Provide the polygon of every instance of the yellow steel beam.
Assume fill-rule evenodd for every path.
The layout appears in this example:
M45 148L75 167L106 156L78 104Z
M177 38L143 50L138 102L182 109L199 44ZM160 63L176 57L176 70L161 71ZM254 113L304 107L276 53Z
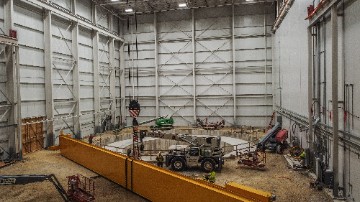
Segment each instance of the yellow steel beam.
M60 135L60 151L63 156L101 175L151 201L193 202L206 201L206 202L219 201L229 202L234 201L255 201L245 197L249 194L241 192L237 189L233 188L232 184L225 188L221 186L210 184L200 180L196 180L176 173L168 170L163 169L143 161L135 160L126 156L112 152L102 148L85 143L67 136Z
M233 182L228 182L225 186L226 189L233 192L234 193L236 193L246 198L254 201L263 202L270 202L274 200L275 198L276 197L269 192L267 192L260 190L259 190Z

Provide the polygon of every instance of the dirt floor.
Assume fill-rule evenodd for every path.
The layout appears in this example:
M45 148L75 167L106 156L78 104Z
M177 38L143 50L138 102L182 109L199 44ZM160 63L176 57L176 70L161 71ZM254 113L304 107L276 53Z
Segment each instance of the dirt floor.
M313 180L308 177L307 171L295 171L288 168L285 158L281 155L273 153L267 153L267 162L264 170L257 170L245 167L240 167L237 163L238 159L227 159L221 173L216 173L216 184L223 185L227 182L232 181L276 194L277 202L300 202L304 201L327 202L333 201L322 191L317 191L310 188L309 183ZM0 175L31 174L55 174L65 189L67 189L67 176L77 174L78 173L91 178L95 181L96 191L95 196L97 201L145 201L147 200L124 189L118 185L61 156L58 151L48 151L45 150L26 155L23 161L11 165L0 169ZM0 186L0 201L62 201L60 195L55 188L50 182L43 182L24 185ZM205 174L196 169L192 169L181 173L190 177L198 178Z
M78 174L81 174L87 177L92 178L95 182L95 195L96 201L127 201L142 202L147 200L128 191L116 184L77 164L61 156L58 151L48 151L44 150L29 154L24 157L24 160L0 169L0 175L13 175L34 174L41 175L54 174L63 186L66 191L67 189L67 176ZM45 181L23 185L11 185L1 186L0 191L0 201L4 202L37 201L63 201L60 195L51 182Z

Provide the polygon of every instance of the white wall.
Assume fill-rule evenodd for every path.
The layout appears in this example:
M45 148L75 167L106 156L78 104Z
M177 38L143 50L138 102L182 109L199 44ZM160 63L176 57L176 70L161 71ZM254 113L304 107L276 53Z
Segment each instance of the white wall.
M135 96L139 96L139 102L143 107L139 118L144 120L153 118L156 114L155 90L156 86L155 71L155 39L156 35L159 41L157 58L159 75L158 83L159 93L159 116L172 115L175 119L175 125L190 125L194 123L194 107L196 117L203 119L207 118L211 121L219 121L224 118L227 125L241 125L264 126L269 122L272 111L271 42L271 36L266 36L266 56L265 52L265 41L264 32L270 35L270 28L273 21L273 7L267 3L265 10L263 4L257 4L256 6L250 5L235 6L235 67L236 71L235 80L233 82L232 33L232 7L196 9L194 16L196 41L195 46L195 77L193 73L192 16L191 10L171 11L157 14L157 34L154 33L154 14L137 16L138 22L138 29L137 33L133 24L127 31L127 23L123 25L125 33L124 38L135 43L136 35L138 40L139 60L136 59L135 45L131 45L132 54L129 58L126 51L126 74L128 78L128 71L133 65L135 71L139 67L139 88L135 88ZM132 84L136 85L136 77L132 83L126 78L126 95L128 99L133 95ZM235 121L234 116L233 85L235 81L236 108ZM196 93L196 101L194 106L194 85ZM265 61L267 72L265 85ZM131 17L131 25L135 18ZM195 85L193 81L193 75L195 79ZM266 98L263 94L269 94ZM127 121L130 125L130 117Z
M21 118L42 116L46 116L45 105L46 96L45 85L45 66L44 59L45 55L43 9L32 5L25 1L14 1L14 28L17 32L19 47L21 106ZM76 96L72 94L73 83L72 60L72 22L68 19L52 14L51 31L52 29L52 53L53 83L52 90L54 102L62 102L62 104L54 104L54 119L66 116L73 116L71 100ZM80 117L81 131L82 137L94 133L94 97L99 95L94 95L94 74L92 30L79 24L78 48L79 58L77 62L79 70L79 79L80 89L79 93L80 101L79 106L81 114L87 114ZM108 53L109 55L108 37L100 32L99 47L99 51L100 69L100 72L105 74L98 77L106 77L106 68L100 68L104 66L109 66ZM109 25L109 15L100 7L97 8L97 24L113 32L118 33L118 27L119 20L112 16L113 25ZM93 21L92 16L92 0L77 0L76 13L89 21ZM54 121L55 136L57 136L60 128L66 132L72 133L74 122L74 118L70 118L65 121L60 120ZM104 99L109 98L109 81L100 78L99 83L101 91L99 96ZM115 41L115 58L114 69L118 71L120 67L119 61L120 57L119 53L120 41ZM70 11L72 10L72 0L52 2ZM0 1L0 28L4 30L4 1ZM120 98L119 82L117 82L116 97ZM1 132L0 139L7 140L7 134ZM101 108L108 108L109 103L103 102ZM120 116L119 104L115 116ZM3 73L3 63L0 63L1 71ZM114 78L119 81L119 74ZM7 79L2 77L0 83ZM0 146L5 147L6 143Z
M347 141L340 139L339 146L339 166L340 170L339 177L340 186L346 190L343 196L347 198L347 201L360 201L360 173L357 168L359 164L360 132L360 128L359 119L360 109L356 104L359 100L359 81L358 76L360 73L357 65L360 61L359 53L360 47L360 43L356 38L360 33L360 19L358 14L360 10L360 1L345 1L344 7L339 5L338 14L339 66L339 83L338 87L339 93L339 129L348 133L345 138ZM307 91L308 60L307 37L308 21L303 20L307 14L307 9L308 3L304 1L295 1L290 10L277 31L274 36L274 41L273 45L274 49L273 61L274 71L273 77L274 101L275 105L302 117L308 117ZM314 36L314 80L313 84L314 98L319 101L320 112L317 112L316 101L313 106L314 116L320 116L322 124L331 127L333 119L331 115L333 110L331 105L332 97L332 71L331 67L332 55L332 42L330 17L328 13L325 18L318 24L318 28ZM315 143L316 147L315 155L321 158L326 165L326 169L332 169L332 137L323 134L315 129ZM308 147L308 135L306 130L301 132L297 128L294 135L302 140L302 147ZM283 117L283 127L290 129L296 120ZM344 96L346 91L346 85L353 85L353 93L349 90L349 97ZM348 113L345 120L343 113ZM341 132L339 136L344 136ZM321 154L317 152L321 149ZM317 73L318 68L320 73Z

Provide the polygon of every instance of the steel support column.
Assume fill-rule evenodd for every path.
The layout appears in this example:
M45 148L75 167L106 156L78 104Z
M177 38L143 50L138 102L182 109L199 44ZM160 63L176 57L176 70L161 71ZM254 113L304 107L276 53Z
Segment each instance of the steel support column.
M154 48L155 54L154 54L155 72L155 117L159 117L159 80L158 58L158 38L157 21L157 14L158 13L154 12L154 31L155 41Z
M92 41L93 43L93 63L94 83L94 103L95 123L94 125L95 129L95 133L98 133L100 130L101 123L100 122L100 116L101 118L100 109L100 96L99 91L100 93L99 80L99 34L97 31L93 31Z
M112 37L108 45L109 47L109 64L110 72L111 72L109 77L110 91L111 109L110 107L112 117L111 122L114 127L116 123L116 97L115 84L116 86L115 77L115 41Z
M335 197L339 196L339 159L338 160L339 155L338 150L339 152L339 135L338 130L339 122L338 124L339 119L338 112L338 27L337 4L334 4L331 9L331 15L332 47L332 95L333 125L333 162L334 182L334 186L333 193Z
M78 48L79 28L78 23L74 23L72 29L72 55L74 62L73 71L72 69L73 77L73 82L74 106L75 104L74 109L73 115L74 115L73 121L74 127L74 133L75 137L80 138L81 136L81 130L80 125L81 127L80 120L80 113L81 115L80 108L80 92L79 71L79 53Z
M126 44L122 43L120 49L120 85L121 101L121 105L120 114L121 112L120 119L120 123L123 127L124 123L126 126L126 113L127 115L126 108L126 91L125 73L125 56L124 51L125 45Z
M193 65L192 69L193 87L193 112L194 124L196 124L196 49L195 44L196 46L196 41L195 36L196 38L195 27L195 9L190 10L192 11L192 47Z
M48 10L46 10L44 14L44 50L45 80L45 86L46 112L46 116L47 120L51 120L47 122L46 131L47 134L45 139L46 141L46 146L50 146L54 144L55 143L54 132L53 117L54 119L54 112L53 89L53 82L52 53L52 27L51 23L52 19L52 12Z
M265 65L264 63L264 104L265 106L267 105L267 37L266 20L266 7L264 3L264 17L263 21L264 25L263 24L264 40L264 56L265 56L264 61ZM266 115L268 114L267 107L266 107L265 108L265 122L263 123L266 123L267 119Z
M233 75L232 73L233 87L233 118L234 120L233 123L235 127L237 124L237 117L236 96L236 57L235 36L235 6L233 3L232 8L232 67Z
M5 34L9 34L9 30L12 29L13 29L14 25L14 17L13 19L14 11L14 7L13 0L6 0L4 6L4 30Z

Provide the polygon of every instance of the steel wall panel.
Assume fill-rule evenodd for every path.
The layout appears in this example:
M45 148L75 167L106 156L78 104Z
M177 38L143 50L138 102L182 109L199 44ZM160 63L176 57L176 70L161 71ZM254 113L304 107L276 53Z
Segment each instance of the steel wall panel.
M16 24L15 26L18 33L18 43L21 45L35 48L43 50L44 48L44 36L42 32L32 30L32 28L25 27L22 25L18 25Z
M137 34L136 34L138 42L138 46L142 41L149 41L154 40L154 34L148 33L139 33L140 31L138 30ZM129 35L127 39L128 39L128 41L135 45L136 41L136 37L131 38L131 35ZM133 32L136 33L136 31Z
M110 28L108 26L108 14L106 10L101 7L98 6L97 9L97 24L102 26L106 28Z
M271 106L272 108L272 103L269 103L267 100L266 102L263 96L259 97L242 97L241 99L237 99L237 105L240 106L255 106L264 105Z
M242 74L237 74L236 77L237 77L236 79L237 83L255 83L264 84L265 82L265 77L264 73L250 73L246 74L244 73ZM269 82L273 81L272 80L272 76L271 73L269 73L265 76L267 77L266 81Z
M307 54L307 21L300 21L295 24L290 19L298 19L307 15L306 10L295 9L291 9L286 18L282 23L275 36L275 49L280 47L276 47L277 41L281 40L281 45L279 51L278 57L281 57L280 63L281 81L280 83L282 90L282 107L293 111L302 115L307 116L307 69L308 65ZM307 3L295 1L293 7L296 8L301 6L305 8ZM276 68L280 68L277 65ZM298 40L293 40L295 38Z
M20 78L20 83L24 84L25 86L25 83L30 83L39 84L39 83L43 84L44 82L44 68L42 67L37 67L31 66L21 65Z
M26 47L20 47L19 50L19 61L20 65L26 65L33 66L44 67L44 63L43 59L44 55L42 50L35 49Z
M94 97L93 86L81 86L80 97L83 98L92 98ZM80 104L80 105L81 106L83 103Z
M249 5L240 5L235 7L235 16L245 16L249 15L252 16L259 15L263 15L265 11L266 14L272 14L273 16L274 8L271 6L265 6L265 8L256 4L251 4Z
M360 59L359 55L360 45L360 40L354 40L354 36L359 36L360 32L360 18L358 14L360 11L360 3L356 1L347 6L345 12L346 14L344 22L345 22L345 47L344 51L345 57L345 82L348 84L353 84L353 100L354 104L352 113L355 115L355 117L351 117L349 120L354 121L354 124L351 123L351 130L356 136L360 137L360 119L356 117L356 116L360 116L360 107L356 103L360 103L360 88L357 86L360 86L360 82L359 78L360 72L359 67ZM358 183L357 186L360 187L360 183ZM357 195L358 199L360 198L360 195Z
M4 7L5 1L1 1L0 4L0 18L1 24L0 22L0 27L3 28L2 21L3 23L4 17Z
M232 84L232 80L231 76L233 76L229 73L227 74L213 74L205 75L207 74L200 75L196 75L196 82L198 86L208 85L212 85L214 81L214 85L223 84Z
M59 5L64 8L68 9L70 12L71 8L71 0L53 0L51 1Z
M79 51L79 57L85 58L91 60L92 58L92 47L80 45L80 44L78 45Z
M235 39L235 47L237 50L240 49L264 49L264 37L251 37L247 38L239 38ZM267 48L270 48L271 50L271 41L269 38L267 41ZM263 29L262 32L263 34Z
M45 101L41 101L37 100L37 101L26 102L22 102L21 105L21 109L22 117L29 117L44 116L46 115L45 110Z
M158 20L156 20L160 23L172 21L178 21L187 20L191 20L191 11L189 10L176 10L174 11L166 12L162 12L158 13ZM153 23L153 20L152 21Z
M239 16L235 17L235 27L251 27L258 26L263 28L264 22L264 16L263 14L259 14L257 15ZM262 33L263 35L263 32Z
M21 96L21 100L23 101L27 101L32 100L30 101L35 101L39 100L40 101L45 100L45 86L42 84L22 84L20 90Z
M195 47L196 67L195 71L196 91L200 98L211 96L213 101L218 99L222 101L222 96L228 97L226 106L220 109L219 115L224 112L225 119L232 123L233 113L233 90L232 71L231 6L222 8L200 9L195 10L195 34L197 38ZM192 106L194 102L188 98L193 96L193 86L192 77L193 59L191 37L192 26L191 21L191 11L172 11L157 14L158 37L159 41L157 58L159 67L158 89L162 100L167 96L171 96ZM266 17L267 24L266 29L270 35L270 23L273 18L273 10L271 6L266 7L247 5L236 7L235 29L235 37L236 59L235 63L237 88L249 88L236 91L242 94L254 94L262 96L265 91L264 67L265 63L264 11L268 13ZM138 37L145 41L139 44L139 54L140 61L135 61L134 66L141 67L140 75L148 75L148 79L140 81L142 87L138 94L149 99L155 99L155 80L153 63L155 55L151 54L154 50L155 37L153 30L153 14L138 17L139 29ZM267 36L267 60L266 64L267 72L267 93L271 95L271 84L272 80L271 73L271 45L271 37ZM179 109L179 113L189 120L185 120L180 116L176 114L176 123L187 123L193 119L193 107L184 107L189 109ZM173 113L168 107L162 108L167 104L173 107L177 106L169 99L159 103L161 113ZM206 102L207 107L216 109L216 105L211 102ZM127 95L132 95L132 87L126 87ZM272 97L266 99L267 105L271 105ZM205 116L201 111L197 110L196 116ZM133 65L131 61L126 62L127 69ZM131 35L126 32L125 37L130 40ZM271 114L271 110L263 113ZM125 85L131 84L127 80ZM197 107L204 107L197 103ZM256 34L260 36L247 36ZM129 75L126 70L125 76Z
M87 19L92 19L92 6L91 8L92 4L92 1L90 0L78 0L76 1L77 5L77 14Z
M94 75L89 73L80 73L80 85L87 86L93 86L94 83L93 82Z
M14 23L20 25L27 26L25 27L30 27L35 30L37 30L43 32L43 28L42 12L39 10L29 10L16 4L14 6L15 15L14 16ZM20 34L22 33L17 33Z
M53 47L53 52L59 54L59 57L69 58L66 56L71 56L71 48L68 47L71 47L71 41L66 40L66 42L62 39L61 38L57 38L53 37L52 39ZM70 65L65 65L68 66ZM65 56L62 56L63 55Z
M238 36L244 37L259 36L264 34L264 27L262 26L257 26L259 27L252 26L254 27L239 27L235 28L235 35ZM268 29L271 29L271 26L267 26ZM270 33L270 30L268 30L268 33Z
M93 71L93 62L90 60L80 59L79 62L79 71L83 73L89 73L89 74L91 73L92 75Z
M159 78L159 85L164 86L171 86L175 85L174 82L176 83L180 83L180 82L184 85L192 85L192 78L190 74L190 76L182 75L168 75L166 76L171 78L166 78L163 74L162 77ZM151 81L154 81L154 79L151 79Z
M92 47L92 41L91 30L85 29L86 28L79 27L79 32L78 43L81 44L85 45L89 47Z
M93 111L94 102L93 99L89 98L91 99L87 99L83 98L81 99L80 110L83 111Z
M68 88L67 86L63 85L62 86L58 85L54 85L53 90L54 93L53 98L56 99L72 99L73 97L72 93L71 92ZM54 82L55 84L55 81Z

